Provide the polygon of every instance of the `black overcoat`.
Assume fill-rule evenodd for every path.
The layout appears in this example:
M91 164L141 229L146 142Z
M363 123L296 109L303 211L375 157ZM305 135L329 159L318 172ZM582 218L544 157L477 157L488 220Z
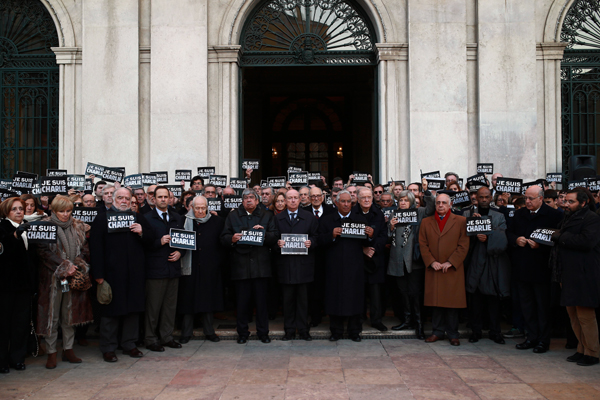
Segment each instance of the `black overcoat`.
M224 255L224 250L220 240L220 235L223 230L224 222L222 218L213 215L205 224L194 222L194 230L196 234L196 250L192 252L191 275L184 275L179 278L178 300L177 311L182 314L193 314L201 312L211 312L220 311L224 309L223 298L222 270Z
M307 255L281 255L281 250L276 244L274 254L276 258L277 274L279 283L284 284L299 284L312 282L314 279L315 257L317 245L318 222L317 218L308 211L299 208L297 211L297 222L292 226L287 209L274 216L280 233L308 234L308 238L311 242L311 246Z
M142 236L132 232L107 233L107 213L99 213L92 224L90 236L91 276L95 279L103 279L112 287L112 301L107 305L100 305L99 308L102 316L115 317L138 312L143 312L145 308L145 247L149 247L153 243L154 237L152 230L143 215L137 213L137 221L142 227Z
M154 240L147 250L146 255L146 279L160 279L177 278L181 276L181 258L174 262L168 261L169 255L175 251L179 251L181 256L185 255L185 250L171 248L169 244L161 244L161 238L165 235L170 235L170 229L183 229L183 217L178 214L174 210L168 209L169 220L166 224L156 209L143 215L152 229Z
M517 238L521 236L528 238L535 229L540 228L556 228L564 215L560 212L545 204L542 205L536 214L532 214L526 207L516 210L512 222L507 229L508 247L514 274L517 281L537 283L551 283L551 270L549 267L550 246L540 245L537 249L533 249L528 245L521 247L516 244Z
M338 237L333 241L333 229L342 225L341 215L335 212L320 219L318 245L325 247L326 258L325 312L330 315L343 316L350 316L362 313L364 308L365 265L363 255L363 247L372 246L372 241L367 239L354 239ZM354 222L361 222L368 223L364 216L353 211L350 215L350 219Z
M230 255L231 277L232 280L239 280L257 278L266 278L271 277L271 266L270 247L276 244L279 234L273 214L269 211L257 206L253 213L249 216L242 204L238 209L232 210L227 216L224 229L221 235L221 243L228 251ZM232 238L235 233L239 233L243 230L251 229L254 225L262 225L265 229L265 238L263 246L240 245L232 243Z
M600 304L600 217L586 207L563 221L557 243L558 249L558 261L562 268L561 281L562 285L561 300L561 306L576 306L597 308Z
M376 268L374 273L366 273L366 279L368 284L381 284L385 283L386 268L385 261L385 246L388 240L387 227L383 212L373 204L368 213L364 214L367 220L367 225L374 229L373 239L369 247L373 247L375 250L372 260ZM359 204L357 204L354 211L359 214L363 212Z
M2 279L0 279L0 291L13 293L18 292L25 292L34 293L36 290L36 272L33 260L32 253L25 248L24 240L15 238L14 234L16 229L9 220L4 219L0 221L0 241L3 251L0 255L0 271L2 274ZM29 250L34 245L29 242Z

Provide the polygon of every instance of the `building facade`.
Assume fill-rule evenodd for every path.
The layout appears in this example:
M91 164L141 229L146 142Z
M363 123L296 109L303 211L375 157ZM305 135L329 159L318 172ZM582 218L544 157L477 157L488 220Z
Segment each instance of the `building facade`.
M48 36L41 47L52 50L55 63L46 68L49 108L39 114L46 127L26 126L18 97L11 101L19 116L7 113L9 85L4 84L2 174L5 178L19 169L42 173L49 165L82 174L87 162L126 168L126 172L170 171L215 165L217 173L238 177L242 158L259 158L265 174L284 174L289 164L328 176L362 171L372 173L377 180L418 179L420 171L455 171L462 177L475 174L476 162L494 162L494 170L508 176L532 179L564 169L564 148L590 154L597 149L576 150L565 145L561 100L561 63L565 54L563 26L577 7L595 7L592 0L81 0L0 0L4 21L12 21L15 27L0 33L4 74L43 67L37 64L9 65L10 55L22 54L5 43L21 43L17 15L26 15L36 27L52 21L55 29L37 29ZM36 148L35 141L22 141L34 133L43 139ZM32 161L42 150L48 155L38 165ZM48 55L31 50L40 59Z

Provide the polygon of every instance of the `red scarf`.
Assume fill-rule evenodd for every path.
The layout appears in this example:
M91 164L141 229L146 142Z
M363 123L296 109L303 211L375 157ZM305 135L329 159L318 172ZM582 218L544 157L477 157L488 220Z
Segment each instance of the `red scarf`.
M435 215L436 222L437 221L440 232L443 232L444 227L448 220L450 215L450 211L448 211L448 212L442 220L436 210Z

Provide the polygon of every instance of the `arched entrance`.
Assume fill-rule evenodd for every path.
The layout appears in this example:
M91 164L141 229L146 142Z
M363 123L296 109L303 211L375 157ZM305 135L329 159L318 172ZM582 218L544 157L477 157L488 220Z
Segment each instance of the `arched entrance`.
M346 176L354 171L363 171L378 175L377 115L375 34L372 25L360 7L351 0L268 0L260 3L250 15L244 27L240 40L241 50L241 158L260 158L264 167L257 173L263 179L270 175L285 175L289 166L296 166L310 172L320 172L329 179L339 175Z
M45 174L46 168L56 168L58 164L58 120L59 98L59 71L55 54L50 48L59 45L57 32L53 19L39 0L5 0L0 3L0 93L0 152L1 156L0 173L1 178L11 178L17 170Z

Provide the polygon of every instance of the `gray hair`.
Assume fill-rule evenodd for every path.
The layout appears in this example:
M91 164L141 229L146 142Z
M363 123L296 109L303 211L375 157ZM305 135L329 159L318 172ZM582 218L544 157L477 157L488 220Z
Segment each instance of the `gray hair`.
M102 196L104 196L106 190L111 188L115 188L116 189L114 185L112 184L109 184L105 185L102 189Z
M131 190L127 187L121 187L117 189L114 190L112 197L113 201L113 203L117 196L117 193L121 190L127 190L130 196L130 198L133 197L133 194ZM104 188L103 191L104 193Z
M249 195L255 197L255 198L258 202L260 200L258 195L255 190L250 188L246 188L242 193L242 198ZM272 189L271 187L270 189Z
M350 192L345 189L343 189L338 192L335 199L336 202L339 202L341 194L347 194L351 196Z
M202 195L198 195L194 197L192 201L192 208L195 204L197 199L204 199L206 205L208 206L208 203L207 198Z
M303 189L305 189L305 188L309 190L310 193L310 187L306 185L303 186L298 189L298 192Z
M270 194L273 195L274 193L274 191L272 187L268 186L267 187L261 188L261 192L266 189L270 190Z
M436 196L436 202L439 197L444 196L448 197L449 201L449 204L452 205L452 200L449 195L448 195L444 193L441 193Z
M371 189L367 187L363 186L359 187L358 186L357 194L357 198L361 199L361 193L365 191L369 191L369 192L373 197L373 193Z
M412 191L406 190L402 190L399 195L399 199L403 198L404 197L408 198L410 206L411 207L413 207L415 203L415 197Z

